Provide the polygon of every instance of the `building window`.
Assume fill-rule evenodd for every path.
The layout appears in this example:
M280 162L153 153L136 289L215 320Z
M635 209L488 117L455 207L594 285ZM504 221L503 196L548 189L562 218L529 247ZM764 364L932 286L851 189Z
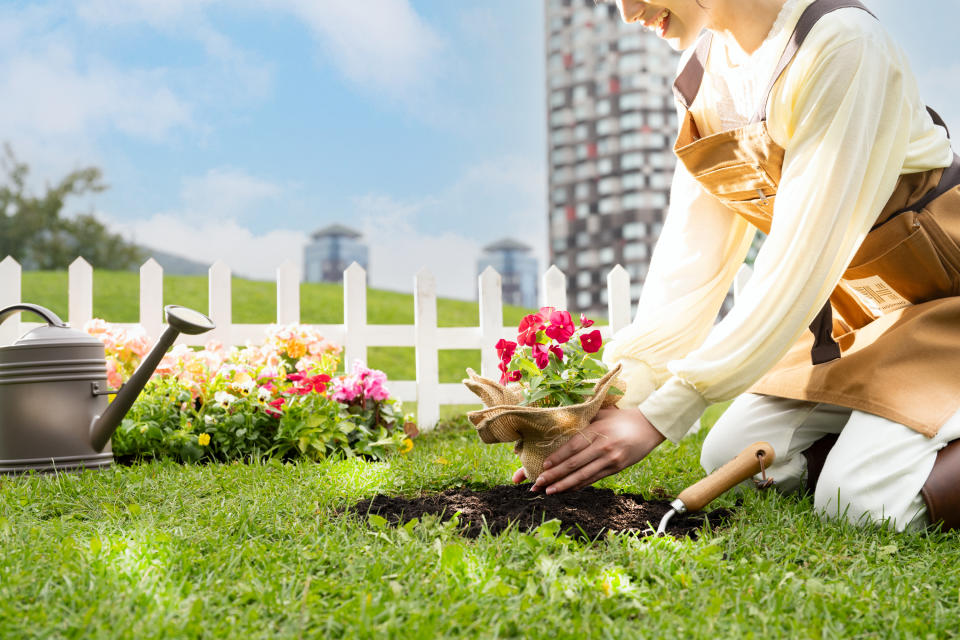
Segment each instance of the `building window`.
M635 222L629 222L624 225L622 229L622 235L624 239L634 239L646 237L647 231L647 227L646 223L634 221Z
M625 260L645 260L649 255L648 245L644 243L629 243L624 246L623 251L623 256Z
M592 283L592 276L591 272L586 271L582 271L577 274L576 282L578 287L582 288L589 287Z
M591 292L587 291L580 291L577 295L577 304L579 308L584 310L590 308L592 304L592 296Z
M615 257L614 250L612 247L602 247L599 251L598 257L600 265L607 266L612 265L614 261Z

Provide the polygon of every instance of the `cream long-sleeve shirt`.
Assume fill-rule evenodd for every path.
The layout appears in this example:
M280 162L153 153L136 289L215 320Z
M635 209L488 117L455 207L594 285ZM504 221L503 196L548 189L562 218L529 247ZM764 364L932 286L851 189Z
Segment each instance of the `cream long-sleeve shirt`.
M730 399L746 390L778 361L807 328L822 307L892 192L900 175L948 166L954 157L943 129L935 126L927 114L905 55L874 18L860 9L835 10L817 24L774 89L768 104L768 128L773 140L787 151L774 208L773 226L756 259L752 277L725 318L715 325L715 317L752 241L755 228L704 191L679 162L673 180L669 209L632 324L618 332L605 351L605 361L622 363L627 390L619 406L638 406L650 422L671 441L678 441L710 404ZM704 136L721 130L722 92L715 89L725 73L735 80L741 65L734 66L721 38L715 38L704 84L690 111ZM760 75L759 87L765 87L800 14L813 0L789 0L764 45L749 57L748 72Z

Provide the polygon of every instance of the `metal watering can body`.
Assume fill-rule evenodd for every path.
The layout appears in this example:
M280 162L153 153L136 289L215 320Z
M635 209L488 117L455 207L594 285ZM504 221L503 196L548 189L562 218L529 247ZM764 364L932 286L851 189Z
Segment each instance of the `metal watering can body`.
M27 333L12 345L0 347L0 473L20 473L32 470L47 471L104 467L114 462L108 441L166 352L180 333L198 334L214 328L214 323L204 315L186 308L171 305L165 308L168 326L136 371L120 390L108 389L104 346L97 338L66 325L51 311L37 305L19 304L0 310L0 323L15 313L29 311L41 316L48 323ZM116 397L111 404L107 396L116 393Z

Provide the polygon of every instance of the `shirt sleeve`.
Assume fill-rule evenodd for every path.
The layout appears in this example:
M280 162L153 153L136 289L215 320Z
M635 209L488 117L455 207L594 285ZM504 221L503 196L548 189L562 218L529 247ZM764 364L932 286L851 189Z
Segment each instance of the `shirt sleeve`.
M732 281L749 248L756 230L749 222L729 210L702 189L682 164L678 163L671 185L670 204L663 228L654 251L633 322L615 335L604 351L604 360L611 365L618 363L623 367L621 378L626 382L626 391L618 406L637 406L670 377L667 364L699 347L709 333Z
M756 260L753 275L733 308L698 347L666 365L671 376L642 402L640 410L667 437L676 442L708 404L730 399L746 390L784 355L820 310L894 188L907 153L912 114L904 86L905 69L891 54L887 43L870 32L838 42L838 38L806 43L771 97L769 127L787 153L774 207L773 227Z

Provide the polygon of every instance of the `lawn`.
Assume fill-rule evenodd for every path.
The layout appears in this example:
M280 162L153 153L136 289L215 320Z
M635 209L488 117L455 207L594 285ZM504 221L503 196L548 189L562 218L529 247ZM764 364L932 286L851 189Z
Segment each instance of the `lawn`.
M956 637L960 615L960 539L957 534L901 535L818 520L807 499L749 492L726 530L706 533L696 542L614 535L588 545L542 532L462 539L453 526L424 521L405 529L377 528L361 518L338 515L346 506L377 493L408 494L462 486L480 488L504 483L517 465L508 445L483 446L464 422L455 420L418 439L412 451L381 464L352 459L299 464L264 463L188 466L159 462L60 476L0 477L0 637L124 638L432 638L441 637L516 638L821 638ZM646 461L600 485L648 495L656 488L675 494L702 475L696 458L705 430L680 444L662 446ZM735 506L730 494L714 504Z

